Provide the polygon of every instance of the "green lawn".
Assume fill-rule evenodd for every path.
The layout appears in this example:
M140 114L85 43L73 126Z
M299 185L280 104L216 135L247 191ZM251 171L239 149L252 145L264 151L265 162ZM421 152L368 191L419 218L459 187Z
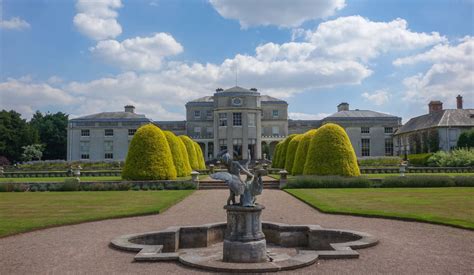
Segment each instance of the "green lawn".
M312 206L326 213L337 213L374 216L399 218L451 225L464 228L474 229L474 188L470 187L455 187L451 188L384 188L328 189L286 189L287 192L291 194Z
M0 193L0 237L41 228L111 218L148 214L160 213L172 205L180 201L193 192L193 190L167 190L165 191L112 191L90 192L37 192L33 193L29 192L14 192Z
M458 176L474 176L474 173L405 173L405 176L453 176L451 177ZM394 176L397 177L401 175L398 173L381 173L379 174L364 174L360 175L363 177L372 178L382 178ZM280 175L278 174L269 174L269 176L274 178L276 179L280 179ZM288 179L293 178L298 176L287 175Z

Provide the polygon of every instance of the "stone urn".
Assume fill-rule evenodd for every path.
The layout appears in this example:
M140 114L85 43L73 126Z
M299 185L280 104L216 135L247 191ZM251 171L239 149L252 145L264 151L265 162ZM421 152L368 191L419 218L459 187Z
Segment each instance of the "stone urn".
M260 216L262 211L265 207L257 204L250 207L246 207L235 205L227 205L223 207L227 212L227 225L224 238L223 251L223 262L246 263L255 263L268 261L265 236L263 233Z

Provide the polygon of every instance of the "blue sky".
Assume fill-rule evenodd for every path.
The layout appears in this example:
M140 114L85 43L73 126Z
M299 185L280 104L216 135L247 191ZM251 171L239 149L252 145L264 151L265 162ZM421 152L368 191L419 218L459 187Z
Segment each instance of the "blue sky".
M341 101L349 102L352 108L376 110L400 116L406 121L410 117L426 113L429 100L442 100L447 108L455 108L455 95L462 93L467 108L474 108L474 2L469 0L436 1L300 0L253 1L205 0L170 1L156 0L127 1L114 0L90 1L30 0L2 0L1 4L0 33L0 109L16 109L28 119L34 111L63 111L74 117L104 111L121 110L123 105L134 104L139 112L157 120L184 119L184 105L186 101L210 94L218 87L228 88L234 85L237 73L239 86L258 88L261 93L283 98L289 102L290 118L315 119L333 113Z

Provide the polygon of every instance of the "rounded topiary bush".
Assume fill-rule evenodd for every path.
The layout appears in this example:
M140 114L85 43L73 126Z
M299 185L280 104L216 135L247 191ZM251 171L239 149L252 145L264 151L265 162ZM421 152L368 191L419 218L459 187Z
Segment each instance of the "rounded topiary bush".
M204 157L201 146L196 142L193 142L195 149L197 157L198 163L198 169L199 169L203 170L207 168L206 167Z
M317 130L316 129L312 129L303 134L303 135L299 143L296 151L295 158L292 169L291 174L294 175L302 175L303 173L306 160L307 154L309 148L310 142L314 136Z
M194 143L191 138L187 137L189 136L182 135L178 137L183 141L187 152L190 165L193 171L199 169L199 164L196 149L195 151Z
M192 170L190 165L187 153L185 146L180 138L179 138L173 133L169 131L163 131L165 135L169 145L176 170L178 177L189 176Z
M300 142L303 137L303 134L298 134L290 141L287 150L285 164L284 169L290 173L292 172L293 167L296 153L298 146Z
M275 147L273 152L272 161L272 167L275 168L279 168L277 167L278 161L278 156L280 147L282 142L279 142Z
M152 124L148 124L139 128L131 141L122 174L122 178L128 180L161 180L176 179L177 175L171 154L171 150L165 135L158 127Z
M348 136L343 128L336 124L328 123L317 130L309 145L304 171L304 175L329 175L352 176L359 176L360 172L354 150Z
M293 135L289 135L283 142L279 151L278 161L277 166L278 164L278 168L284 168L285 166L287 149L289 144L291 141L296 135L297 134L291 134Z

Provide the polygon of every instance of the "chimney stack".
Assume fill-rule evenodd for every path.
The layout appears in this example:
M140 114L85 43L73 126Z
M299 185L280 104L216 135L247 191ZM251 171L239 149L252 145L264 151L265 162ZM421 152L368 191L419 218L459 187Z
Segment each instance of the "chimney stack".
M134 113L135 113L135 107L132 105L127 105L124 107L125 111L125 112Z
M443 103L440 101L430 101L428 105L429 107L429 114L439 111L442 111L443 109Z
M457 109L463 109L463 97L460 95L459 94L456 98L457 102Z
M345 102L341 102L343 103L340 103L337 107L338 112L345 111L349 111L349 104Z

